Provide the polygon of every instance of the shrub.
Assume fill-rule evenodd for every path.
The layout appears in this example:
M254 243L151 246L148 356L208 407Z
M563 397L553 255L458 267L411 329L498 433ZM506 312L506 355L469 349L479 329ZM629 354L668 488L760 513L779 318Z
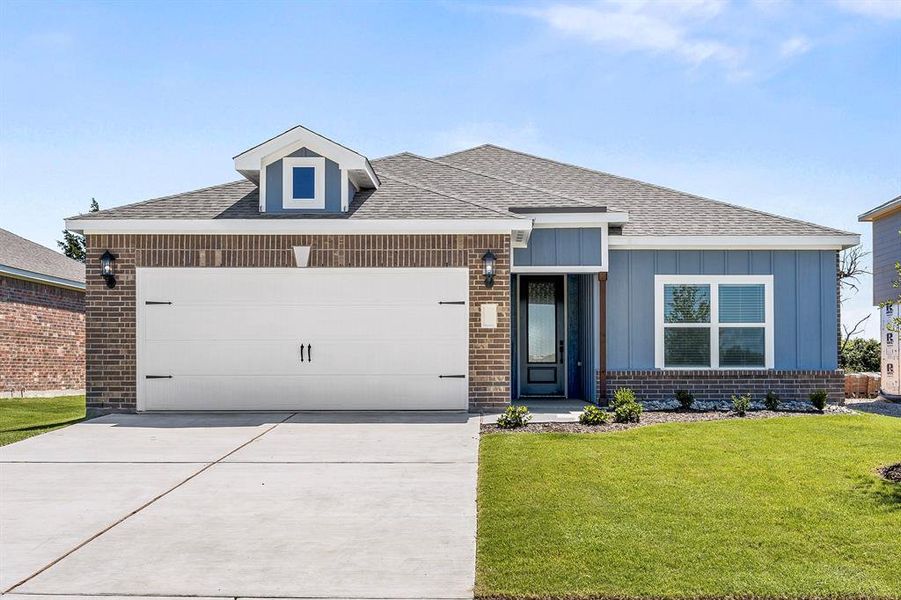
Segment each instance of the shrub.
M778 410L780 399L777 393L771 390L767 392L764 400L764 404L768 410L774 411Z
M819 410L822 411L825 407L828 396L827 391L820 389L815 390L809 394L809 398L812 405Z
M675 393L675 398L679 403L682 410L690 410L694 400L693 394L686 390L677 390Z
M579 422L584 425L602 425L608 423L611 417L609 412L606 411L595 405L586 405L579 417Z
M750 408L751 400L751 395L741 395L737 396L733 395L732 398L733 409L739 416L743 417Z
M633 422L639 422L641 413L643 412L643 408L636 400L634 392L628 388L620 388L615 391L612 404L614 411L614 418L616 422L624 423Z
M620 388L615 391L612 403L612 407L615 408L623 404L636 402L636 398L634 392L628 388Z
M497 418L497 426L506 429L511 429L525 426L533 417L526 406L508 406L505 411Z
M847 372L879 372L881 368L881 352L879 339L871 339L855 338L847 341L841 348L839 366Z
M637 402L625 402L614 409L614 417L616 421L620 423L639 422L643 411L643 407Z

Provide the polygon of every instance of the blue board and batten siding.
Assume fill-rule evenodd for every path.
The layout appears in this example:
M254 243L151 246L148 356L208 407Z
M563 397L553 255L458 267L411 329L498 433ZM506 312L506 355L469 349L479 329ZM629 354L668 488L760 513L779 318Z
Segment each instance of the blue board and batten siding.
M514 248L513 265L518 266L602 266L602 237L604 233L601 228L536 228L531 233L527 248Z
M283 204L283 163L282 158L266 166L266 205L265 209L267 213L341 213L341 190L342 180L340 166L326 157L325 162L325 209L305 209L285 208ZM302 148L286 156L291 157L320 157L320 155L305 148Z
M770 274L774 276L774 305L775 368L781 370L832 370L837 368L837 322L838 316L836 266L836 251L799 250L769 251L610 250L607 289L607 369L611 371L655 369L655 319L654 276L658 274L715 275Z

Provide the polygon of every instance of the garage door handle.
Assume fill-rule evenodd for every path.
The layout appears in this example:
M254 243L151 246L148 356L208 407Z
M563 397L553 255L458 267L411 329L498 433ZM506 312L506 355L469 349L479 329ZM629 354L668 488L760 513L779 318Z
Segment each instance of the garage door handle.
M462 301L439 301L439 305L465 305L465 301L460 300Z
M304 346L301 342L300 347L300 362L303 363L304 361Z
M166 378L170 379L174 376L170 375L146 375L145 378L148 379L166 379Z
M465 374L459 374L457 375L439 375L439 378L465 378Z
M307 345L308 355L308 362L312 362L312 354L311 345L309 344Z

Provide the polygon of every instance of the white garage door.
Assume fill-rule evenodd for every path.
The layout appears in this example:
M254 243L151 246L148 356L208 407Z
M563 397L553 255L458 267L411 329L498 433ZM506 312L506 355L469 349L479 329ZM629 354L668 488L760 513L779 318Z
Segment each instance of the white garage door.
M468 274L466 269L143 269L137 269L137 349L138 409L143 410L403 410L467 409L468 399Z

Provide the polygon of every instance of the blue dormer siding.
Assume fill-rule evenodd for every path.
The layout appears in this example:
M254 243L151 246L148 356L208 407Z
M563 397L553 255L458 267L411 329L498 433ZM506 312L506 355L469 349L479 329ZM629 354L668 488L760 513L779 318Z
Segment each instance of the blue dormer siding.
M517 266L602 266L602 238L604 234L601 228L537 228L532 231L527 247L514 249L513 263Z
M265 212L270 213L341 213L341 188L342 182L341 171L337 163L325 157L325 209L297 208L285 208L283 201L284 197L283 182L283 159L278 160L266 166L266 192ZM301 148L285 157L320 157L322 156L305 148ZM351 185L349 199L353 197L353 189Z

